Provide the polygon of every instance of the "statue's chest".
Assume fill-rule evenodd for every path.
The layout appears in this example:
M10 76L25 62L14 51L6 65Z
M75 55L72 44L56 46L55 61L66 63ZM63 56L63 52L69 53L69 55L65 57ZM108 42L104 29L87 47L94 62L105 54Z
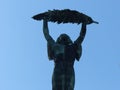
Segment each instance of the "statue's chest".
M53 50L55 55L62 54L66 53L65 52L65 45L63 45L57 44L53 46Z
M71 60L75 59L75 50L73 45L69 45L65 46L65 45L56 44L53 49L54 53L54 55L56 58L60 59L69 60L67 59Z

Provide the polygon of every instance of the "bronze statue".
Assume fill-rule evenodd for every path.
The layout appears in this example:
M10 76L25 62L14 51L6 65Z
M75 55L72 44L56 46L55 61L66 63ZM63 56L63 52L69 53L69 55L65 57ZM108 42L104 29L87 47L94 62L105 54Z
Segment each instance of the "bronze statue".
M46 41L47 39L48 49L48 56L50 60L54 60L55 65L52 78L52 90L74 90L75 80L74 66L74 63L75 59L79 61L80 58L82 53L82 47L81 45L84 39L86 32L86 23L82 23L82 27L81 29L80 36L73 42L67 34L62 34L58 37L57 41L54 41L54 40L50 35L49 33L47 20L43 20L43 31Z
M94 23L98 24L99 23L95 21L90 17L86 15L75 10L65 9L63 10L48 10L47 12L41 13L37 15L33 16L33 19L38 20L43 20L43 31L45 38L47 41L48 56L49 60L53 60L54 62L54 69L52 79L52 90L74 90L75 80L74 65L74 61L76 60L80 61L79 60L82 54L82 45L81 45L85 37L86 33L86 25L89 24ZM81 29L80 34L77 39L73 42L67 34L61 34L56 41L50 36L48 28L48 21L53 22L57 22L58 24L63 23L75 23L79 24L82 23L82 25Z

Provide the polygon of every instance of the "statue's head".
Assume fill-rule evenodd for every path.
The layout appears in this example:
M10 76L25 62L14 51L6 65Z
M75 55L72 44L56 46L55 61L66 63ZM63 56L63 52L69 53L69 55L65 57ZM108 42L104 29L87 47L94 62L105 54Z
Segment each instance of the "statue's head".
M68 45L73 43L69 36L66 34L61 34L58 38L56 42L60 44L67 45Z

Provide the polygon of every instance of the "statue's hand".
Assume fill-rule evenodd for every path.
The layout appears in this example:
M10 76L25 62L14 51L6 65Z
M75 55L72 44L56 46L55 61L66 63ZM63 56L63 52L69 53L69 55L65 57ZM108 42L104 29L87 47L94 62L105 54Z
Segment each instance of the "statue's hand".
M81 32L84 32L86 29L87 23L85 22L82 23Z
M44 24L48 22L49 21L45 18L44 17L43 22Z
M47 19L43 19L43 28L47 28L48 30L48 23Z
M83 28L87 26L85 25L88 25L88 23L84 22L83 21L82 26Z
M44 16L43 21L47 21L46 16L45 18Z

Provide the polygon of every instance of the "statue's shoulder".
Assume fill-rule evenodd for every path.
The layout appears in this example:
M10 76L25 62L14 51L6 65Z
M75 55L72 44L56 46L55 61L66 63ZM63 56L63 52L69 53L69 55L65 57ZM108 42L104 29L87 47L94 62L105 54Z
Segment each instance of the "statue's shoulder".
M65 48L65 46L57 43L52 44L48 43L47 45L48 55L49 60L53 60L57 54L61 54L62 53L63 55Z
M54 52L54 55L63 54L65 53L65 45L57 44L57 42L54 46L53 44L53 48L52 48Z
M49 60L53 60L54 58L54 53L53 48L54 44L48 43L47 44L47 51Z
M74 46L76 54L75 58L76 58L78 62L82 54L82 45L74 44Z

